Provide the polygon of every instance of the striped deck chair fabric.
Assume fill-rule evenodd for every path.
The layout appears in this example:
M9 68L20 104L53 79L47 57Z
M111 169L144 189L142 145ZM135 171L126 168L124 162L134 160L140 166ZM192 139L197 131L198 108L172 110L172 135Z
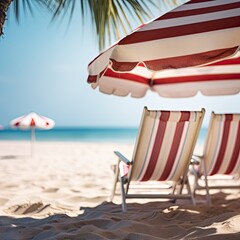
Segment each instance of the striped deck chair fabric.
M129 193L132 183L139 182L172 182L174 191L176 183L181 182L188 183L187 178L187 172L202 122L204 116L205 110L199 111L164 111L148 110L145 106L143 113L138 135L132 160L130 161L124 157L121 153L115 152L119 159L119 164L122 186L123 211L126 210L125 198L147 198L151 197L156 198L169 198L174 199L186 197L194 201L191 194L189 186L188 187L188 192L185 197L182 193L182 186L180 192L171 194L131 194ZM118 175L115 179L112 197L114 196ZM128 179L125 189L123 184L126 183L126 179Z
M205 188L207 192L208 201L211 202L209 192L209 188L229 188L236 187L240 188L240 184L232 186L225 185L221 186L209 186L208 176L218 175L216 174L232 175L239 174L240 170L240 114L216 114L212 112L206 140L203 153L203 156L200 157L200 171L198 175L195 174L196 178L195 186L194 190ZM205 186L200 186L198 182L200 175L204 176Z

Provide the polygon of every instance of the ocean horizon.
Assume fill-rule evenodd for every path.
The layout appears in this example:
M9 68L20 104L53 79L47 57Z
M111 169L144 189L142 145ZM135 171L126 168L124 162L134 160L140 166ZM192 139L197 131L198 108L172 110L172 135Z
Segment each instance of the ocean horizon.
M138 128L130 127L57 127L49 130L42 130L36 129L35 131L36 141L71 141L92 142L112 142L131 143L135 143L135 141L137 136ZM0 131L0 140L16 141L20 141L29 140L31 137L31 130L26 130L6 128ZM198 142L202 144L206 136L207 128L203 127L200 132L199 139L198 137Z

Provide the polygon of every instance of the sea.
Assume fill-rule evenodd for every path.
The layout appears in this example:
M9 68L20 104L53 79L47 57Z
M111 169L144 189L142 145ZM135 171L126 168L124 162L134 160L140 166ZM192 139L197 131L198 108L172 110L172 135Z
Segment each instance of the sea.
M36 141L70 141L91 142L102 142L127 143L134 144L136 140L138 129L136 128L102 128L104 127L99 128L93 127L95 128L55 128L48 130L43 130L35 129L35 135ZM25 140L29 140L31 137L31 130L25 130L6 128L1 130L0 131L0 141L3 140L13 141L20 140L24 141ZM201 144L203 143L206 136L207 129L203 127L200 132L198 139L198 143Z

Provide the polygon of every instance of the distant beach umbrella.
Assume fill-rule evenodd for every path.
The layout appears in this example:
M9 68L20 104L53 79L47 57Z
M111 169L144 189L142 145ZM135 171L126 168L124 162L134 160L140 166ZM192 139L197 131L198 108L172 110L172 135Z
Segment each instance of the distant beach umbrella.
M13 128L26 129L31 129L31 154L32 156L34 151L35 133L35 129L50 129L54 127L55 123L52 119L39 115L33 112L31 113L17 118L11 121L10 124Z
M137 29L100 54L89 64L88 69L89 74L88 81L94 89L98 87L101 92L122 96L125 96L129 94L133 97L143 97L148 89L158 92L161 96L172 97L181 97L194 96L199 90L208 95L233 94L239 92L240 88L239 65L239 58L238 54L240 43L240 0L214 0L210 1L202 0L192 0L155 19L141 26ZM220 90L210 91L206 88L207 84L212 90L217 86L223 85ZM221 61L235 57L234 61L223 62ZM213 73L210 71L214 71L214 76L209 76ZM223 67L219 67L221 63ZM226 91L222 90L226 87Z

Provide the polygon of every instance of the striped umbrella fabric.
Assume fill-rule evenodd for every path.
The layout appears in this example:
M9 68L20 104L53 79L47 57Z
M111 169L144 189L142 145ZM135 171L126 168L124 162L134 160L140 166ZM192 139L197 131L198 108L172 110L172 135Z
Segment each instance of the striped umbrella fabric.
M126 96L130 94L133 97L143 97L149 89L156 92L161 96L174 98L181 97L191 97L195 95L200 91L204 95L208 96L225 95L232 95L240 92L240 52L234 57L204 66L185 68L163 70L154 73L154 79L152 73L142 64L136 67L132 71L125 73L119 73L115 72L110 68L107 69L102 77L98 81L99 89L103 92L120 96Z
M158 78L164 78L164 74L168 74L168 80L172 76L171 87L180 80L173 76L177 74L176 69L181 69L184 71L190 67L202 66L228 59L236 55L239 49L240 43L240 0L192 0L180 6L148 23L141 26L95 58L88 66L89 75L88 82L94 88L99 87L99 90L105 93L123 96L130 94L134 97L143 97L148 89L157 90L151 86L161 85ZM160 95L165 96L174 97L174 94L164 93L164 90ZM171 69L173 72L164 72ZM176 97L181 97L177 92ZM195 95L191 93L184 95ZM229 94L233 94L231 90ZM123 79L123 81L118 80Z

